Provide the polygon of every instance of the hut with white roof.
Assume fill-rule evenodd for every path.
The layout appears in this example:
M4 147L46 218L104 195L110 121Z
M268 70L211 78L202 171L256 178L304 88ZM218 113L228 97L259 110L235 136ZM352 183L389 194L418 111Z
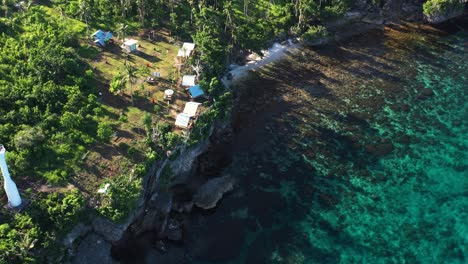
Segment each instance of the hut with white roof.
M196 75L184 75L182 79L182 86L188 86L186 87L194 86L195 84Z
M193 43L184 42L182 47L178 52L177 57L182 57L186 58L190 56L195 47L195 44Z
M190 123L190 116L184 113L179 113L176 118L175 125L178 127L184 128L188 128Z
M122 48L126 50L126 51L130 53L130 52L134 52L138 50L138 41L134 39L126 39L122 46Z

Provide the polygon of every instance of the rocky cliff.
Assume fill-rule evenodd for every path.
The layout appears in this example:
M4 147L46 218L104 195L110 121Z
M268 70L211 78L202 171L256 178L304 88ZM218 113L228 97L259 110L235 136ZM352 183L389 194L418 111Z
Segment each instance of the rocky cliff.
M141 241L146 241L161 251L165 250L165 241L180 241L184 235L183 221L177 215L190 213L194 208L207 209L215 207L224 194L235 187L235 181L228 175L222 175L223 168L229 164L231 158L227 155L231 142L232 128L229 121L218 123L214 125L209 138L197 145L189 148L180 147L178 157L173 160L168 159L154 167L148 178L145 188L145 194L140 207L130 219L124 225L116 225L101 219L93 221L92 228L81 226L65 242L71 247L76 238L84 236L83 242L78 247L77 260L89 259L92 254L103 263L112 263L110 256L110 250L115 259L133 259L140 253L134 250ZM318 43L323 44L331 40L338 40L367 31L372 28L381 27L386 23L396 22L402 20L423 22L422 6L426 0L383 0L379 1L361 0L356 0L351 10L341 19L325 23L333 36ZM91 240L94 244L83 247L83 243L89 244ZM381 2L376 5L370 2Z

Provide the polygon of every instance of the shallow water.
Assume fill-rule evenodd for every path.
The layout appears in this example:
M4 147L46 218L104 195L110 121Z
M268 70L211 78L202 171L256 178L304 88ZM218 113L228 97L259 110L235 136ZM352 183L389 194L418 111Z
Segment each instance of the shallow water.
M371 32L340 45L291 54L287 60L264 69L238 89L246 89L236 115L233 161L223 172L239 179L236 190L223 199L216 210L192 216L188 227L187 238L182 247L174 250L185 255L185 262L193 263L466 263L468 259L468 63L468 32L450 33L412 25L402 25ZM157 258L153 251L148 259Z

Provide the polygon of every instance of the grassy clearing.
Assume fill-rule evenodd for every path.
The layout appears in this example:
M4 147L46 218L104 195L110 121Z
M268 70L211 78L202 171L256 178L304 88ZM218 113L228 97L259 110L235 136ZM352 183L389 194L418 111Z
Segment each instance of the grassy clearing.
M99 121L112 123L114 134L109 143L100 143L90 148L84 160L85 165L76 172L75 180L89 197L95 196L96 191L106 179L126 174L131 175L138 164L142 164L146 161L147 155L151 150L147 143L147 132L141 118L146 114L150 114L153 125L159 122L167 122L173 125L177 113L182 112L186 102L191 98L186 94L184 88L177 85L179 77L175 62L176 55L179 47L173 44L173 39L163 30L157 31L154 36L156 40L148 40L147 36L129 35L127 39L136 39L139 43L139 52L127 54L120 46L123 40L114 37L113 43L104 48L99 48L93 45L91 40L83 40L79 49L78 53L89 62L93 70L93 74L96 78L96 87L101 96L99 100L102 104L104 112ZM118 95L111 94L108 90L109 84L114 76L124 72L124 63L129 63L137 68L148 67L150 72L160 72L161 78L154 84L150 84L144 81L144 76L140 76L136 82L132 85L134 94L132 103L130 95L130 83L127 84L124 94ZM166 88L174 90L173 100L169 103L163 99ZM174 128L174 132L183 135L183 131ZM188 70L186 74L192 74Z

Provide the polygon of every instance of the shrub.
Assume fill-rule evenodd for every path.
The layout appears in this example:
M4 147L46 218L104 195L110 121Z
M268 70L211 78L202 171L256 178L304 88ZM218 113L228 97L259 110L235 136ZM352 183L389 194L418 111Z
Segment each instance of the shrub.
M125 115L120 115L119 117L119 121L123 123L127 122L128 121L128 117Z
M126 215L136 206L138 199L142 190L141 182L141 178L133 179L127 176L122 175L114 178L108 181L110 185L107 194L103 194L101 201L101 205L98 209L98 212L116 222L123 220Z
M324 6L321 17L324 19L335 19L343 16L349 8L349 5L344 1L337 1L335 0L329 5Z
M113 133L113 131L111 125L107 122L102 122L98 124L97 135L97 137L103 141L104 142L108 142L110 139Z
M124 142L120 142L119 144L119 148L120 147L122 151L127 152L129 148L129 145L128 144Z
M424 15L429 16L442 16L447 15L454 11L463 10L464 6L464 4L459 0L428 0L423 6L423 11Z
M188 144L192 145L197 144L199 141L208 137L212 123L220 116L220 111L216 108L212 108L202 113L195 124L195 125L190 136L190 143Z
M159 113L160 112L160 108L159 105L154 105L154 111L155 113Z
M151 127L152 122L152 118L150 114L149 113L145 113L142 118L142 122L146 129L149 131Z
M179 135L177 133L171 132L167 132L162 138L161 142L162 144L165 149L170 149L174 147L179 143L181 139Z
M43 210L47 212L49 220L60 230L67 230L75 224L80 218L82 214L85 204L83 196L77 191L73 191L63 194L55 193L49 194L46 199L41 202L41 206Z
M302 36L304 40L311 42L317 41L318 39L323 38L328 36L328 33L327 28L321 25L317 25L315 26L311 26Z
M160 135L163 134L167 133L172 130L170 129L172 128L171 124L170 124L166 122L158 122L156 126L156 133Z
M49 171L44 173L43 175L47 182L53 185L61 185L67 182L68 178L68 175L66 171L59 170L57 169L58 170Z
M11 225L5 223L0 225L0 263L33 263L35 262L30 251L41 238L42 233L39 227L33 222L31 217L27 214L17 214Z
M138 150L134 147L129 147L127 151L127 154L132 157L134 157L138 152Z

